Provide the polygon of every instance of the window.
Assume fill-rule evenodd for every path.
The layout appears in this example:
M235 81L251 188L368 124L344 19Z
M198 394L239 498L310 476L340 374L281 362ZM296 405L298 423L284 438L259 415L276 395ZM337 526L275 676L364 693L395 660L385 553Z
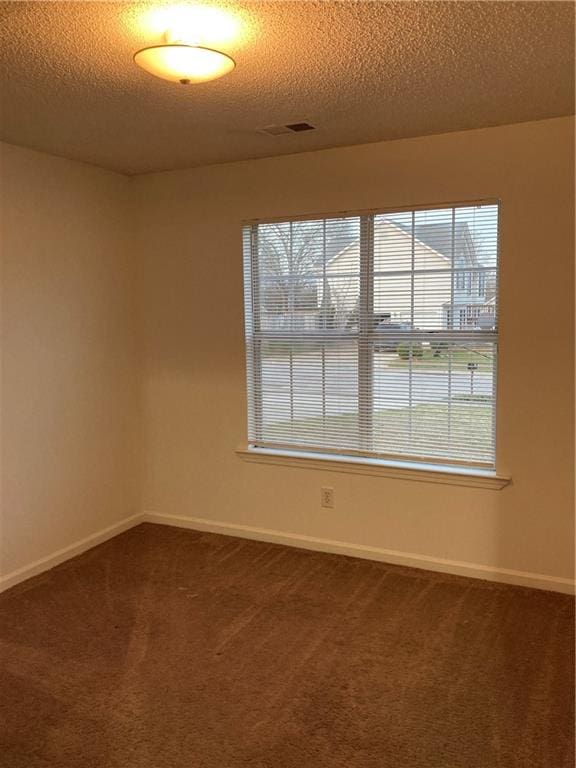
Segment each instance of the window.
M498 240L498 205L485 204L250 224L244 230L246 328L250 446L261 448L495 469L495 380L497 347L496 300ZM495 287L488 307L479 296L460 291L463 262L468 276Z
M478 275L478 293L479 297L484 297L486 293L486 276L483 272Z

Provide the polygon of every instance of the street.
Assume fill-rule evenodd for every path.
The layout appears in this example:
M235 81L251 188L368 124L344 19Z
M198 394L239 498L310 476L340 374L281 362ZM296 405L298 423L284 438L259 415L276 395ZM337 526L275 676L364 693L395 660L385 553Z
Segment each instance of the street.
M357 388L358 384L357 361L352 354L326 355L323 377L321 354L294 355L291 365L289 357L264 359L262 364L263 414L265 422L277 422L293 419L298 420L326 416L356 413L358 406ZM412 406L444 402L456 397L461 403L463 397L471 395L471 373L461 365L455 366L450 375L447 370L430 370L414 368L411 376L408 368L397 368L397 355L380 354L374 356L373 383L373 411L391 410ZM485 398L493 395L493 378L491 372L476 371L473 375L473 395Z

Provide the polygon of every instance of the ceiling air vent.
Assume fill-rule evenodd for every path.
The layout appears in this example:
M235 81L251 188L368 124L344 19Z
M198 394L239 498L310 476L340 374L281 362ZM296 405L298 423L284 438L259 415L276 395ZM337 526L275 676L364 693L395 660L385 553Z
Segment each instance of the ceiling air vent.
M288 128L291 132L301 132L306 131L315 130L315 127L310 124L306 122L299 122L297 123L289 124L284 127Z
M275 136L306 131L315 130L315 127L306 122L300 122L291 124L267 126L259 130L260 132L268 135Z

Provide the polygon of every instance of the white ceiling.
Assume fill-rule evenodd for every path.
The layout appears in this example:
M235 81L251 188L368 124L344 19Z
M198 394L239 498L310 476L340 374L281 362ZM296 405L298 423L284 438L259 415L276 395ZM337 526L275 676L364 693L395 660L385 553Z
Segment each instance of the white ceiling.
M140 47L161 42L156 10L167 3L87 2L0 2L0 138L6 141L132 174L496 125L566 115L574 112L574 4L570 2L361 2L298 1L210 3L233 13L241 31L236 41L206 37L203 43L222 48L237 60L237 70L222 79L196 86L181 86L156 79L135 67L131 56ZM317 126L318 131L273 137L257 133L260 127L304 120Z

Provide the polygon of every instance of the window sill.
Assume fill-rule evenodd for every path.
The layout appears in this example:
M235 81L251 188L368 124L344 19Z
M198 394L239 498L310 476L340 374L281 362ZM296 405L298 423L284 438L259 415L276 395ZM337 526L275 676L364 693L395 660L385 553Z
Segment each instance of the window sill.
M405 480L482 488L490 490L500 490L511 482L511 478L500 476L493 472L484 470L405 462L384 461L379 459L334 456L326 454L284 451L260 448L237 449L237 454L242 460L253 463L263 464L376 476Z

